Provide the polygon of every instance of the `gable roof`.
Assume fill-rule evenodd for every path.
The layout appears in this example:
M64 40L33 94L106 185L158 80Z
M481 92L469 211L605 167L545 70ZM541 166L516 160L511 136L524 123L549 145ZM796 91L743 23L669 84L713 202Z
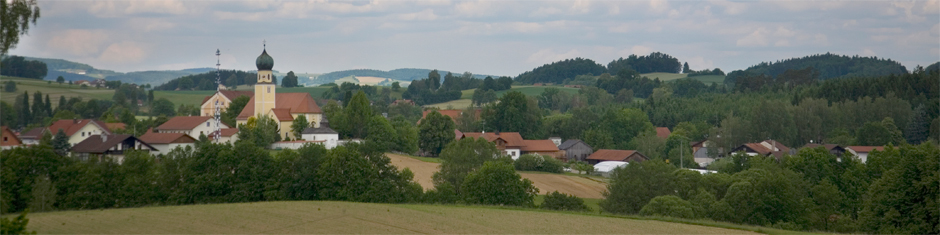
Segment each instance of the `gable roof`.
M168 120L168 121L154 129L158 131L165 130L191 130L196 127L200 125L213 118L209 116L177 116Z
M47 128L54 135L58 132L59 128L63 130L67 136L71 136L80 130L85 126L90 124L95 125L101 129L107 134L110 134L110 130L105 123L97 120L87 119L69 119L65 120L60 120L55 122Z
M554 143L552 140L523 140L525 145L520 148L521 151L532 152L544 152L559 151L558 147Z
M320 126L322 127L317 128L309 127L304 129L302 133L303 134L339 134L336 131L328 127Z
M290 114L297 113L323 113L309 93L275 93L275 109L283 108L288 109ZM254 116L254 106L256 97L252 96L251 100L246 105L240 114L235 118L238 120L244 120Z
M582 141L577 139L569 139L558 146L558 149L565 150L566 150L572 147L578 143L584 144L585 146L591 147Z
M809 143L811 144L807 144L802 148L816 148L821 146L830 151L835 150L845 151L845 148L842 147L837 144L826 144L822 145L814 143Z
M236 128L224 128L220 130L222 138L223 137L230 137L236 134L239 130Z
M0 126L0 136L4 137L0 141L0 146L17 146L22 144L22 142L15 134L15 133L6 126Z
M145 142L141 141L137 138L131 135L125 134L114 134L112 135L108 135L106 140L102 138L102 135L93 135L81 142L73 146L71 149L72 152L83 153L90 153L101 154L107 152L107 150L124 141L128 139L132 139L141 143L152 150L157 150Z
M249 97L253 97L255 92L251 91L240 91L225 90L217 92L220 93L229 100L232 101L239 96L244 95ZM200 103L204 105L211 97L215 95L214 93L213 95L207 96L204 99L204 100Z
M778 151L789 152L790 148L782 144L778 141L772 140L765 140L760 143L770 150L773 151ZM776 148L776 150L772 149L771 148L771 147Z
M644 160L649 160L649 158L635 150L617 150L605 149L601 149L594 152L594 153L587 157L588 160L611 161L627 161L631 156L636 155L640 157Z
M500 139L506 141L506 147L519 147L526 146L524 140L518 132L501 132L497 134L492 132L483 133L479 132L464 132L462 137L457 139L461 139L464 137L483 138L490 142Z
M182 143L195 143L196 140L188 135L183 133L153 133L151 132L139 137L140 140L146 143L151 144L159 144Z
M21 132L19 136L20 139L33 139L37 140L42 138L43 133L48 130L47 129L42 127L37 127L24 132Z
M871 152L875 150L882 151L884 151L884 146L849 146L845 149L850 149L855 152L860 153L866 153Z
M656 135L661 138L665 139L669 137L670 134L671 136L671 131L667 128L669 127L656 127Z

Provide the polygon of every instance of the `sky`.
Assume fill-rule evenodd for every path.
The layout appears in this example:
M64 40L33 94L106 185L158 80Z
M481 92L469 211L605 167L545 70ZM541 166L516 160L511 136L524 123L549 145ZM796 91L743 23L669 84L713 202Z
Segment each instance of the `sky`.
M829 52L844 55L874 56L898 61L911 70L940 60L940 1L664 1L513 1L461 1L439 0L407 1L107 1L39 1L41 16L10 54L36 57L65 59L119 72L215 67L215 50L221 50L221 69L255 70L254 59L266 48L275 61L274 70L301 73L322 73L351 69L370 69L423 68L480 74L514 76L547 63L578 57L591 59L603 65L630 54L645 55L657 51L671 55L696 70L716 67L728 72L760 63Z

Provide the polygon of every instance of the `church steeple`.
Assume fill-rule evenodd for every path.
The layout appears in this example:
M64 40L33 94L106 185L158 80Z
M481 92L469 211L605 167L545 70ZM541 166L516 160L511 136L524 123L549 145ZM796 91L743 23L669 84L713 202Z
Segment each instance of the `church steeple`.
M258 70L257 74L258 78L255 88L255 93L254 97L255 103L255 115L269 115L270 111L275 108L276 90L276 86L273 82L273 74L272 70L274 62L272 57L267 53L265 48L260 56L258 56L256 60L256 65Z

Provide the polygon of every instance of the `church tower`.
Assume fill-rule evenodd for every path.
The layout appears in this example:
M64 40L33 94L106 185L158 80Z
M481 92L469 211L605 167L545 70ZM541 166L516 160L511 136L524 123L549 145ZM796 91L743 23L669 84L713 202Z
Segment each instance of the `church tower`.
M273 75L272 70L274 62L272 57L268 55L265 48L260 56L258 56L256 60L257 74L258 78L255 86L254 98L255 102L254 107L254 114L268 115L271 110L275 108L276 87L273 81Z

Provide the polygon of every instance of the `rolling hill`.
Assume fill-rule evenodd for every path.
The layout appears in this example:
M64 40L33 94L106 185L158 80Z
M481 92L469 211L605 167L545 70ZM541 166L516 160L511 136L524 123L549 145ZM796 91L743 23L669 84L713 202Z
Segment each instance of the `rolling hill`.
M646 219L636 219L588 214L473 206L405 204L384 204L320 201L283 201L279 202L267 202L148 207L140 208L30 213L27 229L36 231L41 234L54 233L83 234L213 234L232 233L247 234L251 233L274 234L303 233L392 233L396 234L439 233L535 234L606 233L631 234L758 234L749 231L661 221Z
M56 80L57 77L62 76L67 81L103 79L111 81L120 81L127 83L159 85L176 78L188 75L200 73L215 70L214 68L198 68L178 70L148 71L140 71L124 73L109 70L97 69L90 65L61 59L29 57L23 57L28 60L40 61L46 63L48 71L43 80Z
M734 83L738 77L743 76L764 74L774 78L788 70L798 70L812 67L818 74L818 80L824 80L836 78L859 77L873 77L884 76L894 74L908 74L907 68L895 60L873 57L850 56L827 53L823 54L812 55L799 58L792 58L781 60L774 62L763 62L743 70L737 70L730 72L726 78L725 83Z
M427 78L427 75L433 70L427 69L405 68L387 71L368 69L359 69L338 71L322 74L309 82L313 84L323 84L333 82L337 80L353 76L369 77L388 78L393 80L397 80L405 82L409 82L415 80ZM482 79L488 76L499 77L491 75L474 74L474 78ZM449 72L447 71L438 70L442 78ZM461 73L453 73L456 75L463 74Z

